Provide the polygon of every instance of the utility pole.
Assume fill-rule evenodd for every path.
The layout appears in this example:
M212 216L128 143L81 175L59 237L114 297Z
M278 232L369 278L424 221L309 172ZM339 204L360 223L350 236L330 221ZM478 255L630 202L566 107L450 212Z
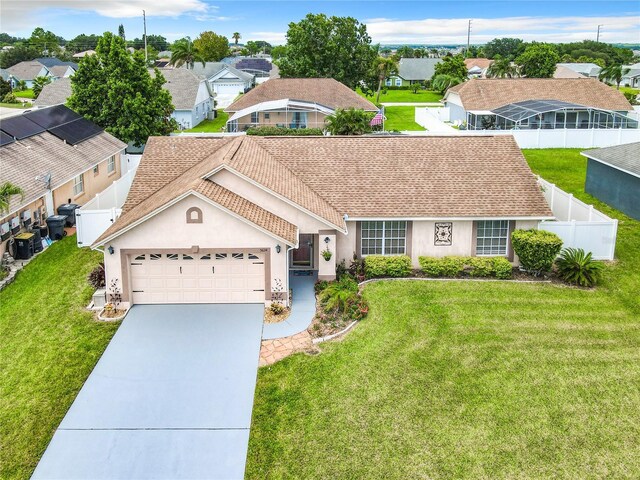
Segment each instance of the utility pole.
M600 33L601 27L604 25L598 25L597 28L597 38L596 42L599 43Z
M146 25L146 14L144 9L143 11L143 15L144 33L144 38L145 58L145 62L148 62L147 40Z
M469 56L470 42L470 37L471 25L472 21L471 18L468 22L468 27L467 44L467 48L465 54L465 58L468 58Z

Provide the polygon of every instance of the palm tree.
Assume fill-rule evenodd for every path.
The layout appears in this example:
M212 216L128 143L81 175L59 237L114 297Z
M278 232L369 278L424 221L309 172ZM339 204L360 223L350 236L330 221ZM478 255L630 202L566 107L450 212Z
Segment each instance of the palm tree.
M518 69L516 65L511 62L508 58L502 58L497 56L487 70L486 75L490 78L514 78L518 77Z
M169 64L176 67L180 67L185 63L188 69L193 69L195 62L201 62L204 68L205 64L204 57L194 47L190 37L186 37L173 43L171 58Z
M364 110L355 108L343 109L338 108L335 113L327 118L327 130L333 135L361 135L366 133L370 133L372 129L370 123L373 116L373 112L365 112Z
M239 41L241 37L241 34L238 32L234 32L232 35L232 39L233 39L236 46L237 46Z
M378 57L373 65L378 76L378 80L379 82L376 97L376 102L378 104L383 81L390 75L396 72L398 68L398 63L394 58L390 57L387 58L383 57Z
M17 195L21 195L21 201L24 200L24 193L23 189L9 182L5 182L0 185L0 213L7 212L9 211L9 207L10 201L12 196Z
M437 91L444 95L447 89L458 84L462 83L464 80L460 78L445 74L439 74L433 79L432 84L432 88Z
M630 70L629 68L625 68L620 64L612 64L602 69L599 75L599 79L606 81L611 81L615 82L618 90L622 81L623 76L627 74Z

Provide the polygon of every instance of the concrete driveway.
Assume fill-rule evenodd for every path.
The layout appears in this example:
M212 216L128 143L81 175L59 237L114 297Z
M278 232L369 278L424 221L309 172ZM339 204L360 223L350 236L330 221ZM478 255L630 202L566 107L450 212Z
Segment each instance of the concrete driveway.
M156 305L134 306L115 335L61 423L33 475L32 479L242 479L244 473L263 322L263 305Z

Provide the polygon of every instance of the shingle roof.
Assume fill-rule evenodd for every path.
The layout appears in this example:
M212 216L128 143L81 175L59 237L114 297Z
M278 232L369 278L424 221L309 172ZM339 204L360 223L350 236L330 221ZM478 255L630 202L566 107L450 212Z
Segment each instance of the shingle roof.
M586 76L571 69L563 65L559 64L556 67L553 78L587 78Z
M392 218L521 217L544 218L553 216L517 144L511 136L434 137L259 137L240 136L231 138L181 137L153 137L149 140L121 216L99 239L99 243L131 225L189 191L215 192L215 202L225 202L226 207L285 239L292 229L254 206L246 207L240 199L203 181L215 182L215 176L206 180L209 173L223 167L237 172L286 198L338 228L344 228L344 213L353 218Z
M595 79L537 79L519 78L517 79L473 79L450 88L446 95L453 91L459 95L465 110L491 110L501 106L526 100L558 100L585 106L608 110L625 111L630 111L634 109L621 92Z
M191 110L195 107L198 93L201 84L203 80L190 70L184 69L160 69L160 71L167 81L163 86L171 95L173 104L176 110ZM154 75L152 68L149 72Z
M11 75L20 80L32 80L38 76L38 75L44 67L43 65L36 61L24 61L19 63L8 68L7 70Z
M494 60L486 58L466 58L464 62L468 70L474 67L477 67L483 70L489 67L494 61Z
M353 107L370 111L377 111L376 106L343 84L331 78L277 78L264 82L242 96L224 110L228 112L235 112L263 102L285 99L292 99L321 104L333 109Z
M247 73L239 70L228 64L221 62L206 62L204 68L202 63L195 62L192 71L197 75L208 80L223 70L227 70L236 76L241 80L247 82L253 80L253 75ZM182 66L181 69L186 69L186 66Z
M421 81L431 79L435 71L435 65L443 61L439 58L402 58L398 65L398 70L399 76L406 80L417 80Z
M55 65L57 66L48 67L49 70L51 74L55 77L63 78L67 71L69 67L70 66L64 65Z
M585 156L610 166L614 168L628 172L640 178L640 142L620 145L596 149L588 150L580 153Z
M57 58L53 57L41 57L34 60L49 68L57 66L71 66L74 70L78 70L78 64L74 62L67 61L63 61Z
M560 63L557 65L560 65L582 74L586 76L590 76L594 77L598 75L603 68L594 63Z
M71 84L71 77L61 78L44 86L38 98L34 101L34 105L38 107L52 106L66 103L67 100L72 93Z
M89 169L125 148L126 144L105 132L99 134L74 146L66 143L62 140L47 132L43 133L3 146L0 152L0 169L3 181L8 181L22 188L25 193L24 201L20 202L15 196L10 208L10 212L21 205L25 205L42 196L45 192L45 188L42 182L35 179L38 175L51 174L51 185L53 189L62 185L81 173Z

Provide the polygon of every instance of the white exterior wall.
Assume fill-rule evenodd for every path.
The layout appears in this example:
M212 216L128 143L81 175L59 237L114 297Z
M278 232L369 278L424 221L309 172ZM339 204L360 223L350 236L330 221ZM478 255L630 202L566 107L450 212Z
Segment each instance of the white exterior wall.
M420 264L418 260L420 256L440 257L449 256L471 256L473 243L473 221L452 221L452 246L435 246L435 221L413 221L412 236L411 257L414 268L418 268ZM445 218L437 222L447 222Z
M237 249L250 248L269 249L271 288L278 279L288 288L288 279L286 245L254 227L201 199L194 196L190 196L106 244L104 257L107 287L113 279L118 279L119 285L123 292L124 307L128 307L131 296L130 289L128 262L122 250L176 249L189 250L194 246L198 246L200 251L216 249ZM203 223L186 223L186 210L192 207L199 207L203 213ZM116 250L113 255L108 253L109 245ZM282 247L281 252L277 253L275 248L279 243Z
M349 221L346 222L348 234L344 234L340 232L337 233L336 240L337 249L336 262L340 263L343 259L348 267L353 258L353 255L357 252L356 237L356 221Z

